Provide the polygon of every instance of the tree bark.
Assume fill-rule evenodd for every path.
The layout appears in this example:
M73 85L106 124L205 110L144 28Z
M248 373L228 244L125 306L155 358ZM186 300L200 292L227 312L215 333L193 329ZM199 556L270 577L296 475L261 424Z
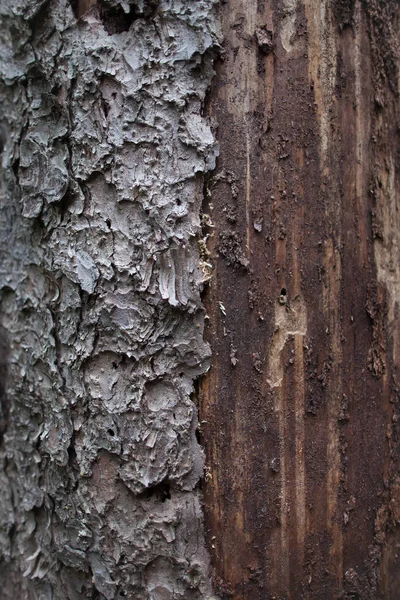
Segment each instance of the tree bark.
M163 0L70 0L5 0L0 2L2 58L0 62L1 136L1 247L0 294L2 331L0 349L1 440L0 463L0 576L2 600L66 600L127 598L131 600L203 599L212 597L202 522L200 482L203 472L204 456L196 438L197 409L193 399L193 381L208 368L210 351L203 339L204 310L199 299L207 268L200 261L200 215L204 174L215 166L216 145L202 107L213 72L212 63L218 43L213 1Z
M399 38L399 3L395 0L233 0L223 3L221 10L224 51L209 99L209 114L217 120L220 151L216 172L208 182L210 200L205 208L214 224L209 246L214 262L213 278L205 299L209 317L208 337L213 351L212 367L200 387L202 438L207 454L208 475L205 485L206 523L218 594L237 600L347 598L395 600L400 590L400 474L399 469L400 365Z

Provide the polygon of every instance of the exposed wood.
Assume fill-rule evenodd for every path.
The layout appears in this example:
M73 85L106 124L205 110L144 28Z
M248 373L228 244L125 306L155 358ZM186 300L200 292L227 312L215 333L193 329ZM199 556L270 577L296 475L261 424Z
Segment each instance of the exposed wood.
M214 263L213 277L205 299L209 315L208 335L214 355L212 368L200 387L202 440L206 448L209 475L205 485L206 520L217 591L222 598L238 600L345 598L396 599L400 588L399 536L400 500L399 441L400 276L399 123L398 68L399 4L393 1L269 0L230 0L221 6L225 53L218 66L209 102L210 114L217 120L220 155L215 176L209 183L211 202L204 207L215 225L209 246Z

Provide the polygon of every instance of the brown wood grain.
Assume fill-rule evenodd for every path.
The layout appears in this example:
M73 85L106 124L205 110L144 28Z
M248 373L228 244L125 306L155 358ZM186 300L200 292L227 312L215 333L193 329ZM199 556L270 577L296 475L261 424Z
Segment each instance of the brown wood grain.
M400 202L399 197L398 2L312 0L233 0L220 4L225 45L209 100L209 113L217 121L220 152L217 171L209 183L210 199L204 208L214 223L209 245L215 269L205 299L209 317L208 337L214 354L213 366L200 385L200 414L209 475L205 483L206 524L216 586L221 598L238 600L346 598L361 599L398 599L400 565L398 556L400 504L398 427L399 403Z

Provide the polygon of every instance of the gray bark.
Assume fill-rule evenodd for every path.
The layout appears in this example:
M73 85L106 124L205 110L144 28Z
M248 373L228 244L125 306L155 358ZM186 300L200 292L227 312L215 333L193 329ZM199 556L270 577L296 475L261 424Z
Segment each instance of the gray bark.
M208 267L200 261L200 214L205 173L214 166L217 151L210 125L202 115L204 99L213 73L212 64L218 41L213 0L102 1L83 14L86 4L62 0L1 0L1 169L0 302L2 328L1 357L0 583L2 599L76 600L85 598L147 600L212 598L204 539L199 485L204 469L203 453L196 440L197 410L192 398L194 380L208 369L209 349L203 340L204 311L199 297Z

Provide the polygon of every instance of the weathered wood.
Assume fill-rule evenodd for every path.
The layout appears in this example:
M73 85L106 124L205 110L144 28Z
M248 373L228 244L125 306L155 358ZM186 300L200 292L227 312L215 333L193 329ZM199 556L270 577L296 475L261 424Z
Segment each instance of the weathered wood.
M400 486L398 429L400 337L399 332L400 268L399 133L398 64L399 4L393 1L269 0L232 0L221 5L225 49L209 100L210 114L217 120L220 155L216 173L209 183L211 201L204 208L215 224L209 246L215 268L206 298L209 317L208 334L214 357L211 370L200 386L202 437L207 453L208 475L205 485L206 520L218 594L238 600L341 598L396 599L400 588L399 540Z

